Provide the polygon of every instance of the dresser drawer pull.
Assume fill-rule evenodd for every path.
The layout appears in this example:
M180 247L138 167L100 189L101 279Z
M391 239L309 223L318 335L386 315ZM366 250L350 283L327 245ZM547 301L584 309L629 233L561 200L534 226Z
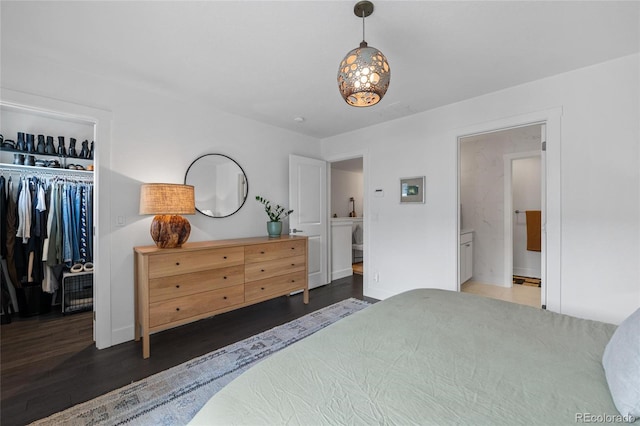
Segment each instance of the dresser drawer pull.
M176 288L180 288L180 285L176 285Z
M180 262L176 262L176 266L179 266L180 264Z
M291 247L291 250L295 250L295 247Z
M176 311L180 311L180 310L179 306L177 309L176 307Z
M223 296L223 299L226 300L227 300L227 296Z
M265 252L263 251L261 251L260 254L265 254Z
M265 290L265 288L263 287L261 287L261 290Z
M263 269L261 269L261 272L265 272L265 270Z
M223 259L227 259L227 256L223 256Z
M295 281L295 279L292 279L291 282L294 283Z
M227 276L224 276L223 279L226 280L227 278Z
M295 266L295 263L292 263L291 266Z

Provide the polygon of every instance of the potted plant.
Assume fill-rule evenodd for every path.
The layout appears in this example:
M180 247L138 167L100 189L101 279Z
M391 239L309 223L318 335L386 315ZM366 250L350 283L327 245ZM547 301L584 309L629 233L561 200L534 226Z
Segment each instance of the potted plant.
M270 201L267 200L260 196L256 196L257 201L264 205L265 212L269 218L269 222L267 222L267 228L269 237L277 237L281 235L282 229L282 224L281 220L291 214L294 210L287 210L287 208L279 205L273 207Z

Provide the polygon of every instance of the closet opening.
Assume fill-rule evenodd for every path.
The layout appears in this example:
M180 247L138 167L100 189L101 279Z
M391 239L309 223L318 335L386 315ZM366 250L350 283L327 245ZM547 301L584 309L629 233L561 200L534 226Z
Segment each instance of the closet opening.
M21 357L33 356L45 347L49 352L70 353L93 345L96 338L94 323L94 263L97 259L94 231L97 224L94 182L96 124L89 120L3 103L1 107L0 170L1 279L2 346L3 366L8 362L13 367L19 368Z
M331 243L330 247L331 271L331 281L355 274L364 275L365 264L364 223L364 176L363 157L356 157L330 163L330 226Z

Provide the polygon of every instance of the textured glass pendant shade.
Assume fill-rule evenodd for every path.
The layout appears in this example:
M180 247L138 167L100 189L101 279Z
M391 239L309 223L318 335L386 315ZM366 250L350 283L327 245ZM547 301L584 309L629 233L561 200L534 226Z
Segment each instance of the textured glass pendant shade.
M373 13L374 8L373 3L367 0L361 0L354 6L354 15L362 18L363 28L363 39L359 47L350 51L340 63L337 79L340 92L344 100L350 105L358 107L367 107L377 104L385 94L388 88L390 80L390 69L387 59L378 49L368 46L365 40L364 27L365 18Z
M374 105L380 101L386 92L388 88L390 80L390 68L386 57L377 49L372 47L368 47L366 42L363 41L359 47L349 52L341 62L337 78L340 92L345 101L352 106L361 107L365 107Z

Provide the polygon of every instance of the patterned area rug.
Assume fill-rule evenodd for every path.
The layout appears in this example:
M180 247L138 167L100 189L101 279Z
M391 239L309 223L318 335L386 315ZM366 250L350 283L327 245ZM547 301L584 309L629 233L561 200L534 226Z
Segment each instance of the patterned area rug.
M183 425L189 422L199 410L214 394L240 374L259 361L331 324L368 306L367 302L351 298L334 304L272 329L202 356L109 393L33 423L31 425L119 425L123 424L138 425Z
M541 287L541 279L539 278L528 277L522 276L518 276L514 275L513 278L513 283L516 284L534 287Z

